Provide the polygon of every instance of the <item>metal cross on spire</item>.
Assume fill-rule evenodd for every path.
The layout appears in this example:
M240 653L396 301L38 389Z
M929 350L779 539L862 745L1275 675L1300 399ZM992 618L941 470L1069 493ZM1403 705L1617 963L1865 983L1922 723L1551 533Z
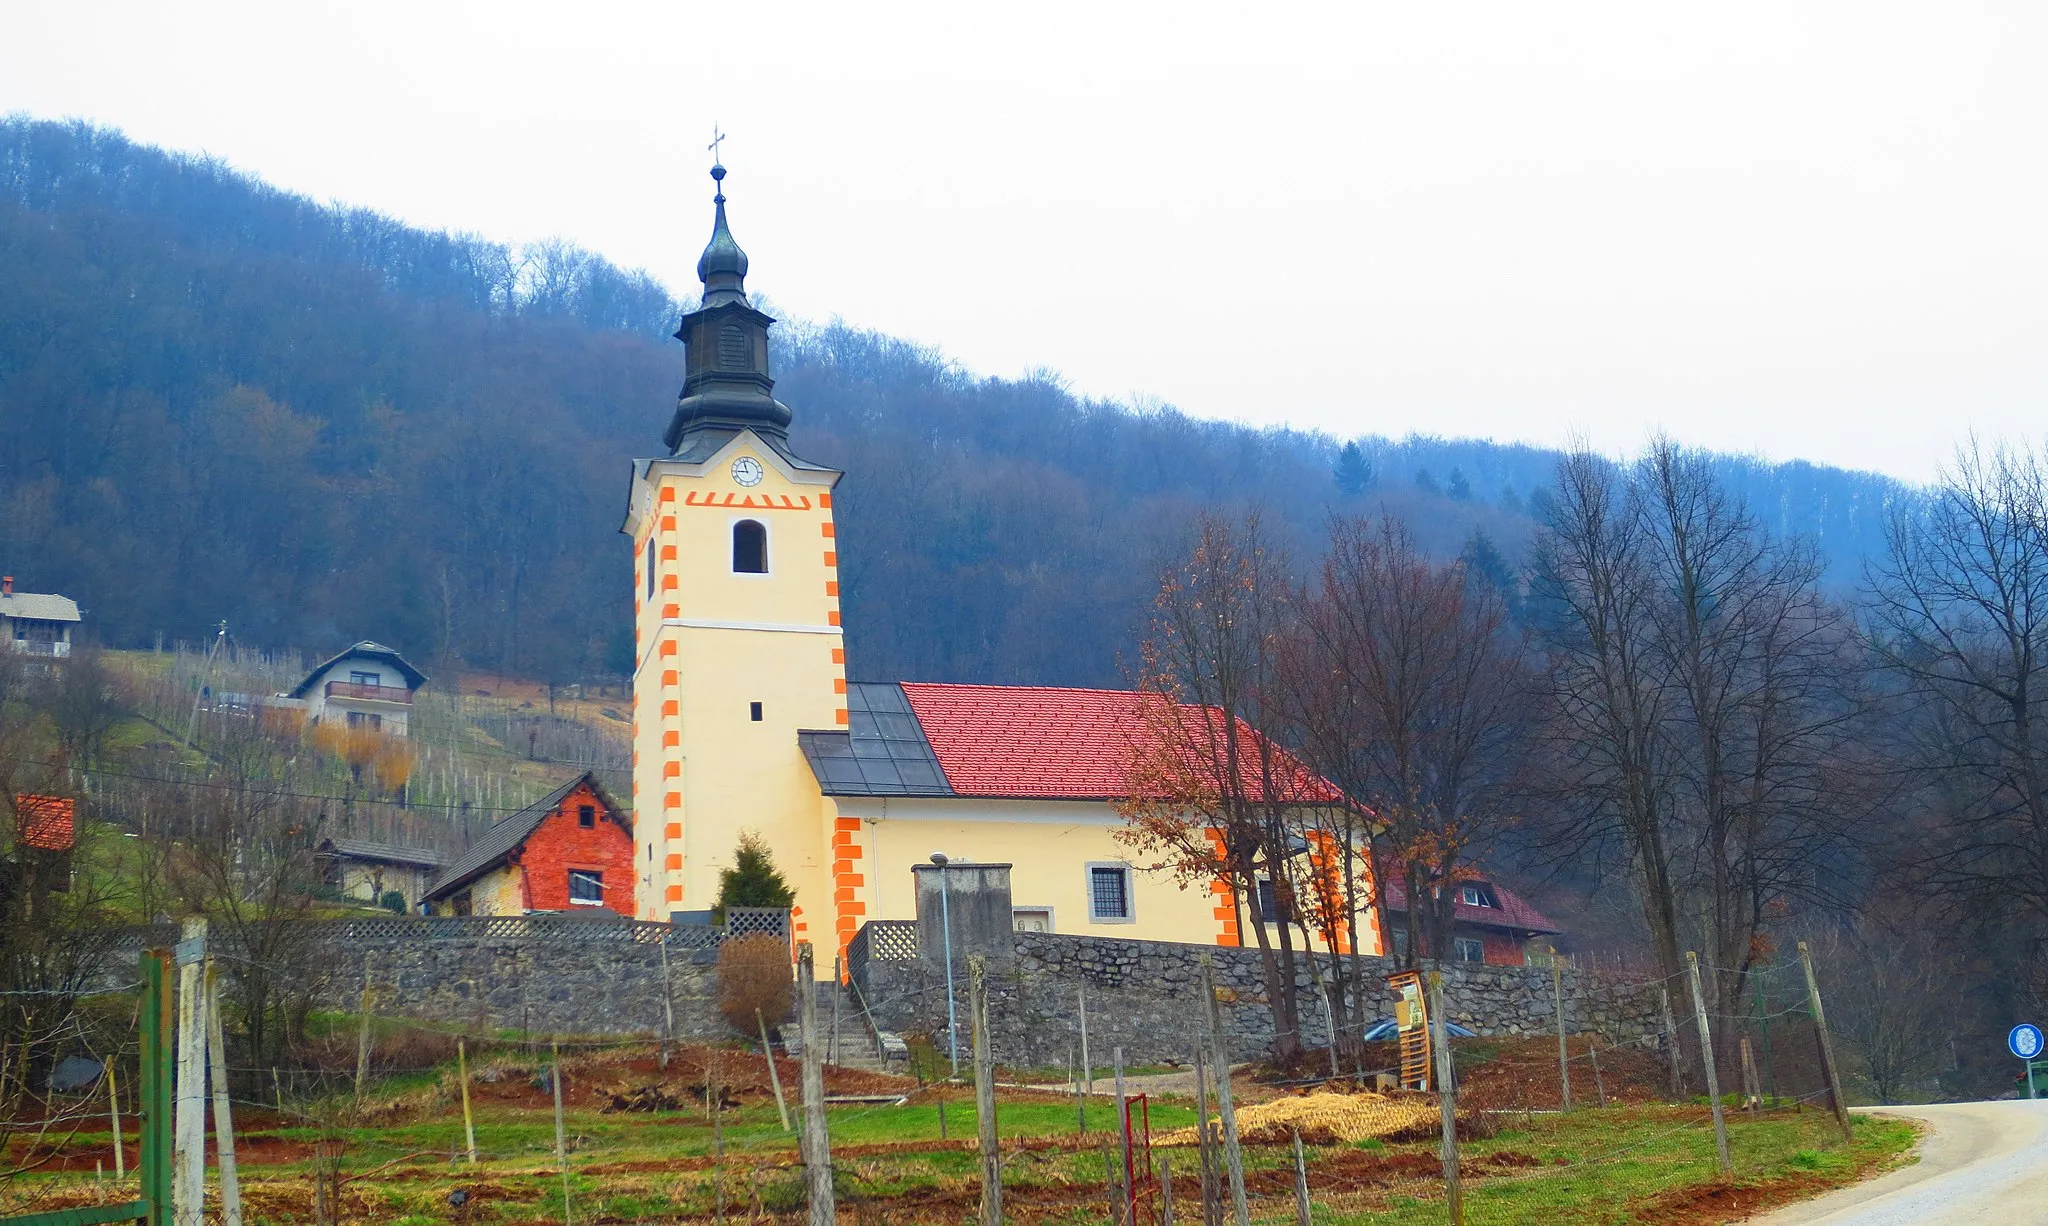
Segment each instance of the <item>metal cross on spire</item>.
M714 166L722 166L720 146L727 137L714 123L714 139L706 149L714 154Z

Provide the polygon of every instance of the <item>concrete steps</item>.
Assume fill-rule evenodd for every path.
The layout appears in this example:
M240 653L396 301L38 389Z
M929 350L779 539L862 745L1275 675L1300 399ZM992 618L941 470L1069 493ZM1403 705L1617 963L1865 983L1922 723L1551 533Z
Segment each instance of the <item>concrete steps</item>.
M818 1020L823 1039L827 1044L827 1062L839 1067L898 1073L908 1071L908 1048L901 1038L888 1032L881 1032L879 1044L861 1014L857 999L851 989L829 982L816 984ZM790 1057L801 1057L803 1047L800 1026L789 1024L778 1028L778 1035ZM832 1021L836 1001L838 1021L835 1051Z

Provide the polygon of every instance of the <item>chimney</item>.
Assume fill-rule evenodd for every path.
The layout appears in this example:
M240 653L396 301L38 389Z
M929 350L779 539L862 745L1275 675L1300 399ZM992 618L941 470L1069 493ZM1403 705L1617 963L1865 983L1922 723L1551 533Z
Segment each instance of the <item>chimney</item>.
M11 595L13 591L13 576L8 575L4 576L0 576L0 595Z

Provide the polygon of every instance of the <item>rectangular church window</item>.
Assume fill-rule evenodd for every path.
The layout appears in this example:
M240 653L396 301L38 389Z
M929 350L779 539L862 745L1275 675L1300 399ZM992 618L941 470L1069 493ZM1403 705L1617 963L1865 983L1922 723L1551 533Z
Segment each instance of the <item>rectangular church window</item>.
M1128 865L1118 863L1088 865L1090 918L1097 922L1132 922L1130 869Z

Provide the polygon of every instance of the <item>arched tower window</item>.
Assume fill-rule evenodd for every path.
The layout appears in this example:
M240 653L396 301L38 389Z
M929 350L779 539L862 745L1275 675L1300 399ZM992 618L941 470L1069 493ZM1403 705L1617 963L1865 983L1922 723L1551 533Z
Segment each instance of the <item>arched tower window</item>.
M764 525L756 521L744 520L735 524L733 530L733 572L738 573L767 574L766 531Z

